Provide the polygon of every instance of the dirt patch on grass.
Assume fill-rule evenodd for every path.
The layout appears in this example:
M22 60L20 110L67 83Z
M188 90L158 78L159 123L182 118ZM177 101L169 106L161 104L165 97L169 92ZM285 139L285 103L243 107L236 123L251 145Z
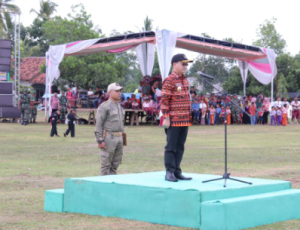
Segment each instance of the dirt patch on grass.
M10 177L1 177L0 180L0 184L2 184L3 185L1 190L7 186L10 187L5 189L9 190L24 190L28 188L32 189L39 188L46 188L44 189L53 188L62 188L64 185L64 178L45 176L32 176L28 174L21 174L21 175Z

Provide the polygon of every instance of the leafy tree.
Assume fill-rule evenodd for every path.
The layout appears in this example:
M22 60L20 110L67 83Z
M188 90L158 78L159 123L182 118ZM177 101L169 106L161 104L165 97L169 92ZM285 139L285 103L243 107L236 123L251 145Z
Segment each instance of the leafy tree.
M46 36L43 27L43 25L49 20L45 17L41 18L37 18L33 21L32 25L26 28L26 36L24 42L24 43L26 50L29 54L29 56L44 56L47 51L49 48L49 40Z
M144 28L143 26L142 31L151 31L153 27L152 23L153 21L151 18L150 20L148 16L147 16L144 21Z
M68 84L70 86L78 86L84 88L94 87L97 85L104 89L112 82L117 82L125 76L125 70L129 68L117 55L108 53L96 53L83 56L72 56L64 58L60 65L60 70L61 74L57 84L60 85ZM95 29L93 24L90 19L91 15L87 14L82 4L72 7L73 14L69 14L67 18L56 17L52 20L46 22L42 27L45 32L45 36L51 45L68 43L73 41L90 39L100 37L99 30Z
M40 0L40 7L39 11L36 11L36 10L32 8L30 11L30 13L34 13L39 17L37 18L43 19L45 18L50 19L51 15L55 12L58 5L50 0Z
M10 3L14 0L0 0L0 37L4 38L11 39L11 35L14 27L12 21L11 16L13 12L18 12L20 11L19 7Z
M281 73L277 76L278 78L278 89L279 93L280 94L276 96L280 96L279 95L281 96L289 98L288 97L287 91L288 93L287 87L288 85L284 75Z
M278 19L274 18L270 21L271 20L266 20L264 23L259 25L259 29L257 31L257 36L260 38L254 42L253 41L253 45L261 47L264 47L274 49L274 50L276 54L280 54L284 53L284 50L286 46L286 42L282 37L277 31L275 27L275 24L277 20Z

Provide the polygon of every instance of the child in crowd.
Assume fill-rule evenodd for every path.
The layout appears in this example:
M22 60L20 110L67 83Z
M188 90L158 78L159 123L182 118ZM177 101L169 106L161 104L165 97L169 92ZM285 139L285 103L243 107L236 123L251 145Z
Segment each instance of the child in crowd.
M250 107L249 110L251 117L251 125L255 125L256 111L257 110L254 102L252 102Z
M192 114L193 118L197 120L199 123L200 110L200 106L197 99L194 99L191 107Z
M227 124L230 125L231 123L231 112L229 104L226 109L227 117Z
M270 114L271 120L271 125L276 125L276 111L274 106L272 106Z
M146 98L144 102L143 103L143 109L146 113L147 114L147 118L151 118L153 115L153 111L151 107L149 98Z
M125 103L124 108L129 109L132 107L132 103L129 97L127 97L127 99Z
M225 118L225 108L223 104L222 103L221 109L220 120L221 124L224 124Z
M288 104L283 104L282 113L283 116L282 121L282 125L285 126L287 125L288 118L287 117L287 111L288 113L287 108Z
M132 104L132 109L137 110L139 109L139 102L138 104L137 99L134 98ZM137 111L136 110L136 112L137 112Z
M276 117L277 123L278 126L281 125L282 121L282 112L279 106L277 106L276 116L277 118Z
M156 88L156 92L155 92L157 103L159 104L161 99L162 93L162 91L158 88Z
M214 125L214 116L216 112L216 111L213 105L212 104L209 110L210 112L210 121L211 125Z
M222 111L219 104L217 104L216 107L216 113L215 120L215 124L219 125L220 123L220 115Z
M125 107L125 101L123 97L122 96L120 103L120 104L124 109Z
M262 125L263 123L263 115L264 111L262 107L260 107L258 111L258 124Z
M155 100L156 99L152 99L150 102L150 108L152 109L154 117L155 115L156 117L158 105Z
M201 119L201 125L205 125L205 121L207 109L207 105L205 104L203 99L201 99L200 105Z

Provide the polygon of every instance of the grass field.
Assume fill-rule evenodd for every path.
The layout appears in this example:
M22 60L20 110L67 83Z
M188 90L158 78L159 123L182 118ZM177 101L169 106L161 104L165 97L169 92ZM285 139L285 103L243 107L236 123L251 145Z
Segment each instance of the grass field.
M58 131L61 137L49 138L51 125L44 123L34 125L22 126L18 124L10 124L0 123L0 229L94 229L185 229L183 228L153 224L116 218L64 213L62 214L43 212L45 190L63 188L64 178L95 176L100 174L100 158L94 136L94 126L76 126L76 138L64 138L62 134L66 130L66 125L58 125ZM300 125L290 125L286 127L256 126L229 126L228 131L229 172L234 176L240 176L288 180L292 181L293 188L300 188L300 144L299 137ZM189 131L185 153L182 163L183 172L223 175L224 145L223 126L192 126ZM128 145L124 151L123 162L117 173L121 174L164 170L163 159L165 136L163 129L152 126L141 126L137 127L125 127L128 135ZM267 230L300 229L300 220L295 220L254 228L258 230ZM39 113L38 120L43 121L43 114ZM88 116L81 112L79 116Z

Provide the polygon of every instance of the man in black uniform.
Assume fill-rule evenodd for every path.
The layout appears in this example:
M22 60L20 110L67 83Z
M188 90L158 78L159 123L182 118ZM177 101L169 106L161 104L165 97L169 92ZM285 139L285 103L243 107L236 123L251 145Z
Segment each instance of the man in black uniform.
M48 122L51 122L52 123L52 127L50 135L52 138L55 134L58 138L59 136L57 132L57 123L60 123L59 119L60 115L60 111L59 110L54 112L53 112L51 116L49 118Z
M74 138L75 136L75 130L74 121L75 121L79 120L76 117L76 111L74 108L68 115L67 117L68 121L68 128L66 132L64 133L64 137L66 137L69 133L70 131L71 133L71 137Z

